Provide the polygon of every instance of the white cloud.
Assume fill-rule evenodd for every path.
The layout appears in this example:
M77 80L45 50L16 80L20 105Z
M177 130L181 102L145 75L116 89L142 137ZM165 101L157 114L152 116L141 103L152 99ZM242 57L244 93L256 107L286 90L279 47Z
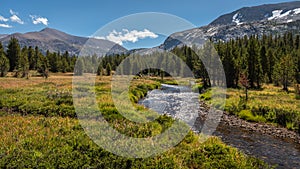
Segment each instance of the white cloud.
M10 18L10 19L12 22L16 22L20 24L24 24L24 22L16 15L12 15Z
M14 10L10 9L10 14L13 15L18 15L18 13L13 11Z
M43 17L38 17L34 15L30 15L30 16L32 19L33 24L43 24L47 26L48 24L48 19Z
M7 28L11 28L13 26L6 24L0 24L0 27Z
M158 37L159 36L152 32L147 29L145 29L142 31L135 30L129 31L128 29L124 29L120 32L116 32L118 31L114 30L111 32L105 37L96 37L94 38L101 39L105 39L114 42L118 44L123 45L123 42L130 42L134 43L140 40L141 39L150 38L154 39Z
M24 24L24 23L18 16L17 17L18 13L13 11L13 10L10 9L10 13L12 16L11 15L10 19L12 22L16 22L20 24Z
M6 18L0 15L0 21L7 22L9 19Z

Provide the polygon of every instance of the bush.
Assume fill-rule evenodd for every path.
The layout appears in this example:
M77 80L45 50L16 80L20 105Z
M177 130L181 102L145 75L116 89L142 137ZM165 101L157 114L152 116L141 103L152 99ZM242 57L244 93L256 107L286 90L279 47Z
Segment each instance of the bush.
M211 89L208 89L207 91L200 95L200 99L205 100L203 101L207 101L211 100L212 94L212 93Z
M251 122L266 122L266 120L263 116L257 115L253 115L253 113L249 110L243 110L238 114L240 118Z
M250 110L243 110L238 113L238 114L241 119L247 120L251 118L255 118L254 117Z
M282 126L292 130L297 130L298 128L297 126L300 121L300 112L294 111L295 110L290 110L278 108L272 108L272 109L266 106L259 106L257 107L252 107L251 110L255 116L256 115L261 116L265 118L267 122L276 123Z

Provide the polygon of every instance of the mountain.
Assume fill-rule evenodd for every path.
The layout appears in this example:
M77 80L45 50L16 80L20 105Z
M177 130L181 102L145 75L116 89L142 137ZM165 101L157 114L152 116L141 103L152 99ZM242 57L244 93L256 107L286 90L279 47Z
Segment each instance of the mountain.
M5 37L9 35L6 34L0 34L0 39Z
M0 35L0 41L5 46L7 45L11 37L17 38L22 46L37 46L45 53L47 49L52 52L63 52L68 51L69 53L78 55L81 51L82 47L85 46L84 55L90 55L95 54L99 55L115 53L152 53L164 49L169 50L177 46L184 45L202 45L207 39L227 41L239 37L254 35L262 36L264 34L268 34L279 35L289 31L300 34L300 1L296 1L294 2L290 2L274 4L267 4L251 7L245 7L219 17L208 25L193 29L175 33L169 36L161 46L150 49L139 49L128 51L118 44L105 40L74 36L54 29L48 28L42 30L38 32L31 32L23 34L17 33L9 35Z
M223 15L218 18L211 23L211 25L222 25L234 23L239 24L252 22L259 21L265 21L269 20L270 21L274 20L278 21L280 20L284 22L292 22L292 21L300 19L300 1L294 1L296 2L291 2L275 4L263 5L251 7L248 7L242 8L231 13Z
M75 54L78 55L83 47L89 50L85 50L85 55L90 55L94 54L101 55L107 53L124 53L128 51L121 46L115 43L106 40L81 37L70 35L60 31L50 28L46 28L38 32L31 32L23 34L19 33L15 33L10 35L0 35L0 40L4 46L7 46L11 38L14 37L18 39L21 46L31 46L33 47L38 46L40 50L44 53L48 50L52 52L63 52L67 51L71 54Z
M271 34L275 35L282 34L288 31L291 31L295 33L300 33L300 1L294 1L296 2L291 2L275 4L271 4L251 7L245 7L235 11L228 14L223 15L219 17L208 25L202 27L184 31L175 33L169 36L161 47L165 49L171 49L176 46L184 44L188 45L192 44L195 45L199 44L200 46L206 39L211 39L215 41L219 40L226 41L239 37L254 35L262 36L264 34Z

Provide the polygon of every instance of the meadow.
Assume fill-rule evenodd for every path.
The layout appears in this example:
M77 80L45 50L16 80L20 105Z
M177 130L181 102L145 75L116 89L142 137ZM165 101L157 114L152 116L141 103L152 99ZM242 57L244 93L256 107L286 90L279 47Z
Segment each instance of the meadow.
M255 158L247 156L235 148L228 146L221 142L219 138L211 137L203 143L199 141L203 136L198 135L191 132L177 145L164 153L157 156L146 158L126 158L115 155L107 151L96 144L85 133L78 120L73 106L72 95L72 78L71 74L52 74L47 80L40 77L32 77L31 79L1 78L0 81L0 168L244 168L269 168L266 164ZM97 94L98 106L107 121L116 129L120 132L132 137L150 137L158 134L170 125L173 121L170 117L162 116L151 122L146 125L142 124L136 124L124 118L116 111L110 95L110 83L111 77L107 76L97 77L95 89ZM159 80L143 79L135 79L131 84L129 96L133 103L145 96L148 90L159 88L160 84ZM136 105L140 110L145 108Z

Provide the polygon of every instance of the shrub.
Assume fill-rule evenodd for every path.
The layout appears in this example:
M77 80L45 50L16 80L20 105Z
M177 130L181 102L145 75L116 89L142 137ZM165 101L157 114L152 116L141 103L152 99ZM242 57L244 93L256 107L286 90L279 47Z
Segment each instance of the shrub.
M257 115L253 115L253 113L249 110L243 110L239 113L239 117L242 119L252 122L266 122L266 120L263 116Z
M290 122L287 122L286 124L286 128L290 130L295 130L297 128L294 123Z
M238 114L241 119L247 120L251 118L255 118L254 117L251 111L249 110L243 110L238 113Z
M200 95L200 98L205 101L207 101L211 100L212 94L212 93L211 89L208 89L207 91Z

